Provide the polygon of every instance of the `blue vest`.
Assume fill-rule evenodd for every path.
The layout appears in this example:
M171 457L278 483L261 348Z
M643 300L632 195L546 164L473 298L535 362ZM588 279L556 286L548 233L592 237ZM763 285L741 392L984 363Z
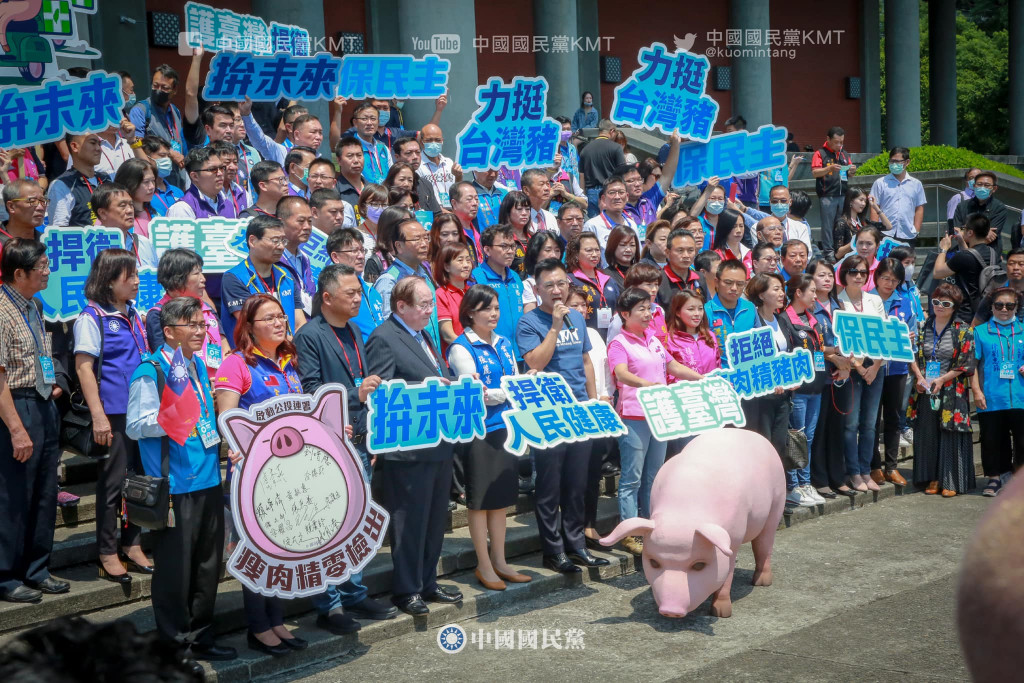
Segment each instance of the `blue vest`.
M102 341L102 358L99 388L100 396L106 415L126 415L130 380L134 372L148 354L148 348L144 326L138 312L129 304L127 317L115 311L111 311L94 303L90 303L80 314L92 318L100 330Z
M500 278L485 261L472 270L471 277L477 284L486 285L492 288L498 295L500 314L498 325L495 332L509 340L512 346L514 357L518 360L522 359L518 346L515 340L517 325L523 314L523 282L511 268L507 268L504 280Z
M465 349L472 355L481 381L488 389L500 389L502 376L517 374L517 370L512 343L505 337L492 332L493 346L482 341L472 342L463 334L455 339L449 349L449 357L451 352L451 347L457 345ZM485 426L488 433L506 428L501 415L512 406L507 403L487 407Z
M247 288L251 294L267 293L275 297L281 303L289 322L289 334L295 334L295 309L294 305L295 281L290 271L278 264L272 265L271 282L266 282L259 277L248 258L232 268L228 272L236 276ZM233 315L222 304L222 325L227 339L233 343L236 321Z
M247 410L254 405L283 394L294 393L302 393L301 379L296 368L294 359L290 359L283 370L277 362L257 353L255 367L246 363L245 367L249 372L251 383L250 389L239 398L239 408Z

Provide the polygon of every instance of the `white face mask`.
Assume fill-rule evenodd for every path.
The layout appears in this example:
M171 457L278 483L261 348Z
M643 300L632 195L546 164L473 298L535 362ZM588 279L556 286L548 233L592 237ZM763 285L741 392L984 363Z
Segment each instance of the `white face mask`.
M914 263L908 266L904 266L905 272L905 282L913 282L913 276L915 267Z

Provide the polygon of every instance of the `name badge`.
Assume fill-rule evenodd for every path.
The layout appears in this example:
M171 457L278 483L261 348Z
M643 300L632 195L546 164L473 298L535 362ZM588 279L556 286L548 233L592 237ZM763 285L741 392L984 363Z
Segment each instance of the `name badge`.
M212 342L208 341L206 348L206 363L209 368L216 369L221 365L223 358L223 354L221 346Z
M1016 372L1016 365L1014 361L1001 361L999 368L999 379L1014 379Z
M300 291L300 297L304 313L309 317L312 313L312 306L313 300L311 295L304 290Z
M941 363L938 361L928 361L926 364L926 371L925 375L926 379L930 381L938 378L941 374Z
M612 317L612 309L607 307L597 309L597 316L598 328L609 328Z
M361 378L355 378L354 383L354 387L359 388L360 387L364 380L360 377Z
M215 424L211 421L201 418L198 424L198 430L204 446L206 448L214 447L220 444L221 440Z
M848 170L849 166L845 165L840 167L840 179L844 182L848 180Z
M814 367L815 371L823 371L826 369L824 355L823 351L814 351Z
M442 206L450 208L450 200L448 192L439 192L439 201Z
M40 356L39 360L40 364L40 368L44 383L52 385L56 383L55 371L52 358L45 356Z

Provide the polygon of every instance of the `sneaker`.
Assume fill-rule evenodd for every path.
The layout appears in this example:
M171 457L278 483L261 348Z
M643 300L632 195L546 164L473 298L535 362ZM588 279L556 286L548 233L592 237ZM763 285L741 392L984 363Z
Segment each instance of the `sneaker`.
M69 507L78 506L80 499L80 497L58 488L57 501L57 505L60 507Z
M810 484L806 484L800 487L806 496L810 498L816 504L824 504L827 500L819 494Z
M913 429L908 427L901 432L900 439L900 445L907 447L912 447L913 443Z
M642 555L643 549L643 537L639 536L627 536L621 543L622 547L628 552L636 556Z
M787 492L786 503L798 506L802 504L804 497L799 487L797 487Z

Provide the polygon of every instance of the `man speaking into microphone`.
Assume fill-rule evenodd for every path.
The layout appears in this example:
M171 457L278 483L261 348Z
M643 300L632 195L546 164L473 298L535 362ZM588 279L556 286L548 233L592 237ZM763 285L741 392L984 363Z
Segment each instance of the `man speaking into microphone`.
M563 377L579 401L596 400L595 373L588 354L591 347L583 315L565 305L571 285L564 266L558 259L547 259L537 264L534 271L539 302L538 307L524 314L516 327L517 344L529 368L536 371L558 373ZM608 564L607 560L594 557L585 547L584 526L584 497L590 449L590 441L564 443L552 448L535 451L536 484L535 497L535 512L543 549L545 566L554 571L573 574L582 571L575 565L596 566Z

